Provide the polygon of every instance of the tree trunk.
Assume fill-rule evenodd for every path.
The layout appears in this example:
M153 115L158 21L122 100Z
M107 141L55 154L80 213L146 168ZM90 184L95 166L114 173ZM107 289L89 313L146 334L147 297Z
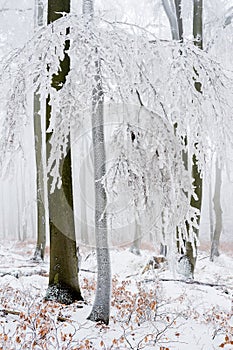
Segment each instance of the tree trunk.
M203 15L202 13L203 7L202 0L193 0L194 7L193 12L193 29L194 45L198 47L199 49L203 49L203 36L202 19ZM201 214L202 196L202 180L200 172L198 168L197 160L194 154L192 161L192 173L194 190L197 200L192 196L191 199L191 206L195 208L199 209ZM191 266L190 267L193 276L196 263L196 248L194 252L193 245L189 242L186 242L186 255L188 258ZM198 74L194 71L195 75L194 77L195 83L195 87L198 92L201 93L201 84L198 80ZM198 226L200 223L200 215L199 214L197 220ZM194 229L197 236L199 235L199 229Z
M214 257L218 257L219 255L219 245L220 237L222 230L222 219L221 198L221 182L222 184L221 170L218 165L216 160L216 170L215 189L213 202L214 202L215 222L215 227L212 239L211 245L211 249L210 260L214 262Z
M178 26L178 31L179 39L182 43L183 41L183 23L181 9L181 1L183 0L175 0L176 17Z
M85 196L87 194L87 186L88 184L86 180L86 176L87 176L86 172L86 168L85 166L81 168L79 180L80 182L80 187L84 193L85 195L83 196L82 194L80 197L80 215L81 219L80 223L81 239L82 244L86 245L87 247L89 244L88 228L87 211L87 202Z
M141 254L140 251L142 237L141 236L141 227L140 223L139 223L137 218L136 217L135 224L134 239L130 248L130 252L136 255L140 255Z
M42 150L42 125L40 111L40 98L39 94L35 92L34 95L34 129L35 145L36 167L36 178L37 200L37 239L36 248L34 254L33 260L44 260L44 256L46 243L46 227L45 204L45 185L44 166L44 162ZM43 26L44 5L42 0L35 0L35 28Z
M62 182L62 186L60 189L56 188L54 192L50 193L52 178L49 173L48 180L49 217L50 237L50 261L49 284L46 295L46 300L54 300L68 305L76 300L82 300L78 278L78 265L73 208L72 179L71 157L70 139L68 142L68 151L66 156L62 161L60 165L60 170ZM70 12L70 0L48 0L48 24L61 17L61 12ZM66 52L69 47L69 42L67 41L65 46L65 57L60 63L60 70L53 78L51 86L57 90L61 89L66 80L66 76L70 68L70 59ZM48 97L46 108L46 125L48 128L51 112L50 100ZM51 134L47 133L46 137L47 147L47 159L49 156L51 147L49 141Z
M181 13L181 0L163 0L163 6L169 21L173 40L178 40L183 43L183 23ZM167 246L162 243L161 242L160 250L160 254L166 256L167 256ZM182 157L186 170L188 167L188 157L187 152L183 152ZM177 235L177 250L180 251L180 244L178 238L178 233ZM164 232L163 225L162 226L162 233L163 237L165 237L165 233ZM177 125L174 125L174 131L176 135L176 133ZM162 223L164 220L164 213L162 213ZM185 141L187 144L187 137Z
M97 264L97 286L94 304L88 319L97 322L109 323L110 305L111 283L110 258L109 254L108 241L107 221L106 214L107 199L105 190L100 180L106 173L105 165L106 159L105 153L104 134L104 96L102 87L101 74L100 60L96 58L95 65L96 69L95 82L92 94L92 136L93 148L94 170L95 192L95 232L96 242ZM93 2L89 0L83 0L83 14L89 16L93 16ZM98 52L96 48L96 53L98 56Z
M203 1L201 0L193 0L193 31L194 45L198 47L199 49L203 49L203 5Z
M106 157L105 159L104 131L103 106L103 94L100 71L100 60L96 63L97 73L95 78L96 82L96 86L93 90L92 119L92 134L93 144L94 166L95 194L95 232L96 240L97 262L97 289L94 304L91 313L88 318L93 321L100 321L106 324L109 324L110 304L111 282L110 261L108 241L106 210L107 202L106 193L100 180L106 173L105 166Z
M213 240L214 230L214 226L213 209L213 201L212 194L213 196L212 191L212 182L210 179L209 184L209 215L210 231L210 239L211 243Z
M173 2L173 0L162 0L163 6L169 21L171 30L172 38L174 40L180 40L179 32L179 28L177 19L177 15L176 8Z

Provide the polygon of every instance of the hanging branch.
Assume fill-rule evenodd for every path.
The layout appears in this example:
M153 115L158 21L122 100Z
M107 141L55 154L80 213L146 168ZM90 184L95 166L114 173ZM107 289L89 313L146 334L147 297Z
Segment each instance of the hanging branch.
M191 42L180 43L155 40L153 35L137 27L134 32L127 23L115 24L93 17L87 32L85 20L76 16L67 15L45 28L41 28L27 45L6 58L2 66L4 70L1 75L1 101L9 101L3 108L7 114L1 133L0 148L0 159L1 171L9 168L11 155L22 148L21 130L28 120L26 101L27 91L38 91L43 102L50 94L50 102L53 106L48 131L53 131L50 141L51 151L48 166L52 179L52 191L61 185L59 170L60 161L66 154L69 130L71 125L80 125L89 113L92 102L93 83L96 72L94 53L97 49L101 62L102 87L106 100L126 106L136 105L139 118L139 123L133 111L126 114L128 123L120 126L114 133L112 149L117 151L113 165L102 180L106 190L109 204L127 187L130 203L134 204L145 216L148 226L152 228L149 213L152 213L155 204L168 209L168 221L171 225L167 235L167 241L171 241L173 227L183 221L192 223L193 228L197 227L198 210L189 209L189 200L193 193L191 179L183 167L182 152L187 150L184 139L187 134L189 140L188 151L191 157L195 155L200 172L208 170L208 160L210 151L216 150L221 164L226 160L226 143L232 146L233 130L231 115L233 99L231 89L233 78L231 72L225 72L219 64L207 53L197 49ZM51 89L51 78L59 72L60 62L64 57L64 49L66 40L70 40L69 54L72 58L74 68L66 75L66 82L61 90ZM193 84L193 68L197 72L198 78L202 85L203 94L198 93ZM140 146L132 142L130 132L140 130ZM195 233L186 229L184 224L181 228L185 237L195 242ZM126 183L122 182L121 175L126 176ZM176 135L173 128L173 124L177 124ZM71 28L70 33L66 31L67 25ZM161 213L156 212L155 219ZM183 192L187 193L186 199Z

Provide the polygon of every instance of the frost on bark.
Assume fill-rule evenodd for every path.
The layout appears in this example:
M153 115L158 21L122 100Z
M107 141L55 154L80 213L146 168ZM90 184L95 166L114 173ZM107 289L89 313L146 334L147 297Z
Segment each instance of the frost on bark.
M93 321L99 321L108 324L109 322L110 306L111 282L110 261L108 243L108 237L106 211L107 201L106 192L101 181L100 181L106 174L105 164L106 160L105 154L104 133L103 103L104 96L102 87L100 67L100 61L95 61L97 73L95 77L96 86L93 90L92 111L92 137L93 147L94 169L95 191L95 231L96 241L97 263L97 286L94 304L91 313L88 318Z
M106 175L106 170L105 166L106 160L104 138L104 95L102 86L100 61L97 48L96 47L95 52L96 57L95 62L95 67L96 73L94 77L94 85L92 93L92 136L93 150L94 170L95 192L95 234L96 242L97 264L97 286L94 304L88 319L95 322L109 323L110 307L111 283L110 259L108 243L107 219L106 215L107 199L106 192L101 180ZM83 14L86 16L93 16L93 2L89 0L83 0Z
M181 0L163 0L163 6L169 21L171 30L172 38L174 40L178 40L183 43L183 24L181 12ZM166 256L167 256L168 251L167 250L167 246L162 243L161 242L160 249L160 254ZM187 152L183 152L183 161L186 169L188 168L187 163L188 165L187 158ZM178 234L177 235L177 248L179 252L180 250ZM165 236L164 230L164 226L162 223L162 234L164 238ZM174 131L176 134L177 123L174 126ZM162 222L164 222L164 213L162 213ZM187 139L186 137L186 141L187 143Z
M76 300L82 300L78 278L78 264L76 244L74 220L73 207L72 180L70 138L68 134L67 154L60 163L60 170L62 183L61 188L56 188L51 194L52 174L48 174L48 186L50 241L50 261L49 284L46 295L46 300L54 300L68 305ZM70 44L66 40L64 52L64 58L60 63L60 69L54 77L51 84L54 89L60 90L66 81L66 77L70 69L70 59L67 53ZM56 20L61 16L61 12L70 12L70 0L48 0L48 24ZM46 126L48 129L53 106L49 97L46 108ZM49 158L51 147L49 141L52 135L52 132L46 134L47 154L47 159Z
M34 131L35 145L36 167L36 178L37 200L37 239L36 248L34 253L33 260L44 260L44 256L46 243L46 233L45 200L45 188L44 163L42 147L43 138L42 135L42 124L40 112L40 97L39 93L34 92L34 107L33 105L34 112ZM43 1L39 0L35 0L35 28L43 27L43 18L44 8Z
M83 0L82 7L82 13L85 15L93 15L94 8L93 7L93 0Z
M199 210L199 214L197 218L197 223L199 227L200 223L200 219L202 200L202 179L197 159L195 155L193 155L192 160L192 173L194 192L195 196L191 196L191 207L195 208ZM202 0L193 0L193 6L194 4L193 13L193 29L194 45L198 47L199 49L203 49L203 35L202 20L203 16L202 13L203 7ZM194 273L196 262L196 243L194 248L193 243L186 241L186 255L190 263L190 266L192 277ZM202 87L197 73L194 68L194 83L196 91L201 94L202 92ZM199 228L194 228L197 238L199 234ZM194 145L197 147L197 144Z
M219 247L220 237L222 230L222 219L221 198L221 190L222 176L221 178L222 172L216 161L216 171L215 188L213 201L214 203L215 223L215 228L213 233L212 231L212 233L210 260L214 262L214 258L219 256Z
M173 0L162 0L163 6L169 21L173 40L180 40L179 29L178 23L177 19L176 8L174 4Z
M174 0L175 2L176 15L178 27L179 39L182 43L183 41L183 23L181 9L181 1L183 0Z
M193 33L194 43L198 48L203 49L203 23L202 25L203 17L203 13L202 15L203 9L203 1L201 0L193 0Z
M214 225L213 208L212 187L212 182L210 179L209 184L209 215L210 231L210 242L212 242L214 231Z
M142 237L141 236L141 226L137 219L136 218L134 233L134 239L132 244L130 248L130 252L136 255L140 255L141 254L140 251Z

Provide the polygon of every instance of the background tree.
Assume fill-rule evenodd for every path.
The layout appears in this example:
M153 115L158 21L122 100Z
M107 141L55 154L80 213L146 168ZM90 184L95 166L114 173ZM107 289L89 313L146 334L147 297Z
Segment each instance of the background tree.
M171 2L167 0L163 0L164 9L168 17L172 33L172 38L178 40L183 41L183 27L181 13L181 0L175 0ZM194 187L194 194L191 198L190 205L201 212L202 194L202 181L200 171L198 167L196 155L190 156L193 157L191 166L192 170L193 183ZM193 1L193 31L194 43L197 47L201 49L203 48L202 31L202 1ZM196 250L191 242L185 240L185 254L188 258L187 263L191 267L186 267L191 270L191 274L193 277L196 260ZM195 87L198 92L201 93L201 86L198 80L198 76L195 71ZM185 166L188 170L188 161L187 157L189 157L188 152L183 152L183 158ZM189 141L186 136L184 140L186 146ZM198 216L198 225L200 225L200 213ZM198 237L198 230L199 229L195 228L196 234Z
M190 207L190 197L194 194L187 171L182 161L182 151L186 150L183 140L188 131L189 149L190 159L194 153L203 172L210 149L221 147L226 135L225 124L231 125L231 121L227 116L232 102L227 92L232 80L230 76L226 76L217 63L211 57L191 43L161 42L145 30L120 23L114 23L94 18L89 22L73 16L64 16L40 32L34 44L36 53L41 52L41 61L31 54L32 44L28 43L24 49L27 52L18 54L20 65L14 77L8 96L14 101L8 109L3 140L8 140L6 148L1 147L1 159L7 151L17 150L19 130L26 117L24 105L26 73L29 67L31 74L38 77L34 85L34 90L39 84L42 99L50 95L51 118L49 130L51 147L49 166L53 190L61 185L59 173L63 176L63 167L59 165L64 156L69 141L70 123L77 123L86 117L93 105L93 93L99 82L98 73L101 68L101 84L109 102L121 102L125 116L124 121L117 129L113 138L116 149L116 158L102 180L106 190L109 204L119 192L127 192L131 203L136 204L127 208L127 214L135 213L135 208L145 215L147 227L143 227L144 232L152 224L151 219L156 218L153 211L157 205L166 212L166 242L174 247L174 228L178 226L182 237L194 243L196 238L194 228L198 228L197 221L198 210ZM50 86L51 78L54 83L59 71L60 61L64 61L64 48L70 38L72 58L76 64L74 69L66 75L64 85L60 82L56 89ZM202 84L205 95L197 91L193 83L194 71ZM140 142L132 143L131 133L136 127L140 129ZM130 105L135 103L139 108L136 113L127 112ZM136 91L137 90L143 103L139 104ZM60 211L54 209L51 218ZM183 223L188 223L190 228L187 233L187 228ZM67 32L68 26L72 27L72 32ZM177 123L176 135L174 131L174 124ZM97 63L101 56L101 67ZM3 88L0 95L5 95ZM4 75L8 76L9 68Z
M181 10L182 0L174 0L175 2L176 15L178 27L179 39L181 41L183 41L183 27L182 12Z
M200 227L200 221L202 201L202 177L201 172L198 166L198 161L195 153L192 158L192 174L194 190L194 195L191 196L191 203L190 201L191 206L199 211L197 218L197 223ZM203 5L202 0L193 0L193 31L194 45L198 47L199 49L203 50ZM191 265L191 272L193 276L194 272L196 261L196 250L191 242L186 241L186 255ZM202 92L202 86L197 73L194 68L195 75L194 79L195 83L195 88L200 95ZM199 228L195 228L196 234L198 237L199 233ZM193 146L196 147L196 145Z
M179 10L180 8L177 1L175 3L175 0L162 0L163 6L169 21L170 26L171 30L172 38L174 40L180 40L180 30L181 30L179 25L180 21L178 23L178 19L179 17L181 21L180 12Z
M171 31L172 39L175 40L179 40L181 43L183 40L183 24L181 12L181 0L163 0L163 5L164 9L169 21ZM161 242L160 253L160 254L166 256L167 254L167 247L163 244ZM186 168L187 170L187 153L183 151L183 160ZM164 213L162 213L162 229L163 231L164 223ZM174 127L174 131L176 134L176 127L177 125L175 123ZM180 250L179 245L179 238L178 241L178 250ZM164 234L163 232L163 236L165 236Z
M64 152L62 161L60 165L61 181L62 181L61 188L56 187L52 193L52 176L49 172L48 179L49 222L50 232L50 260L49 283L46 295L46 299L51 300L55 300L67 304L74 302L76 300L82 300L78 278L78 265L76 245L73 206L72 183L71 150L70 139L69 133L68 136L67 148ZM70 69L70 59L67 52L69 48L69 41L65 40L64 57L60 62L60 71L53 75L52 80L52 87L57 91L63 88L66 82L66 77ZM70 13L70 0L48 0L48 24L50 24L62 16L62 13ZM51 96L47 97L46 118L47 129L50 123L50 119L53 107L51 104ZM52 135L52 131L47 133L46 137L47 147L47 158L49 159L51 149L50 140ZM69 30L67 27L67 34Z
M213 199L215 218L215 226L211 223L210 227L211 231L211 245L210 260L214 262L214 258L219 256L219 248L220 238L222 231L223 227L222 222L222 216L221 199L221 195L222 175L222 171L219 165L216 160L215 167L215 179L214 194ZM213 210L212 205L212 193L210 192L211 199L210 208L211 212ZM211 220L211 216L210 214L210 218Z
M43 147L42 126L42 122L40 112L40 98L39 94L35 92L34 95L34 124L35 144L36 166L36 178L37 200L37 241L33 259L36 260L44 260L45 249L46 243L46 224L45 201L45 182L44 161L43 151L45 147ZM42 0L35 0L35 28L39 29L38 28L44 26L44 4Z

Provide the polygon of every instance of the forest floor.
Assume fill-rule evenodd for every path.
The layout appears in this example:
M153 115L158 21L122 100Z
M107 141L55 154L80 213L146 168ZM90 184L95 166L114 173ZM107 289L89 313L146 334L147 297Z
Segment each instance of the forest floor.
M78 302L68 306L43 301L48 282L48 257L44 263L33 263L30 259L34 250L34 243L28 242L0 241L0 349L5 350L27 349L68 350L95 349L93 350L127 349L192 350L233 349L233 256L228 245L222 247L224 252L213 262L209 261L208 247L204 242L198 254L196 271L194 281L186 280L175 271L169 271L167 262L163 262L155 269L148 262L155 254L150 250L143 249L140 256L130 253L128 249L111 249L112 272L113 282L112 286L111 317L109 325L96 324L86 319L90 312L95 290L96 266L95 253L91 250L81 248L80 284L85 302Z

